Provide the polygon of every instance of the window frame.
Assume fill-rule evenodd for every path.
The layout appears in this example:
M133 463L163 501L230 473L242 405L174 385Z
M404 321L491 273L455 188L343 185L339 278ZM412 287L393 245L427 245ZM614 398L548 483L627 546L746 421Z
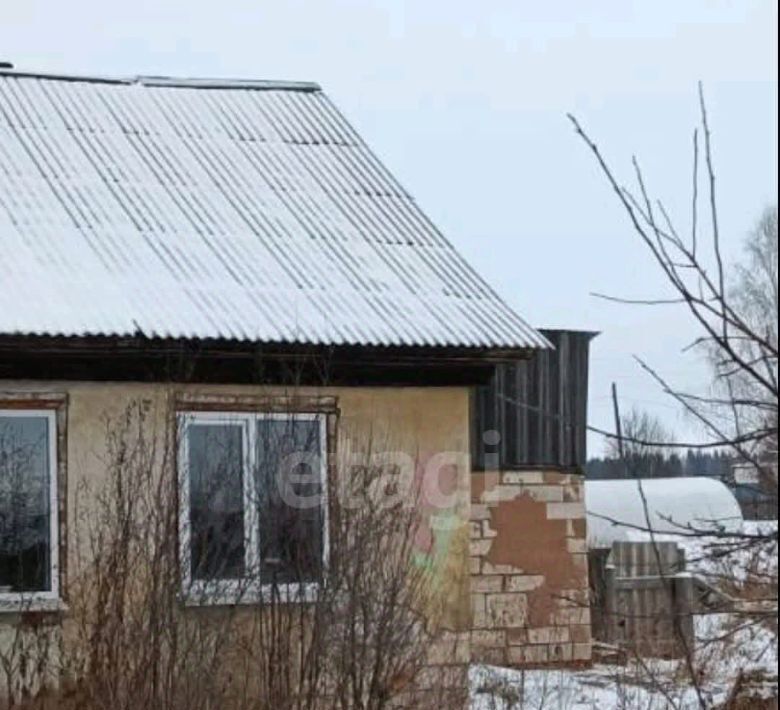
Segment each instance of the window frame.
M5 408L0 400L0 418L21 418L38 417L47 419L49 471L49 505L50 527L49 535L50 555L49 573L51 582L49 591L21 592L0 592L0 610L37 608L52 605L58 605L61 600L60 573L60 513L58 440L59 434L57 410L28 407Z
M299 411L271 412L232 410L227 407L219 410L179 410L176 415L178 443L178 459L176 469L179 504L179 554L181 595L186 605L194 606L252 604L270 601L278 597L281 601L291 603L315 601L320 591L321 582L273 585L265 583L260 578L238 579L197 580L192 578L192 557L191 542L189 453L187 429L191 425L229 425L240 426L242 430L243 468L242 472L244 525L244 562L247 570L259 569L260 534L257 515L251 502L256 499L256 479L254 474L258 435L256 423L263 420L290 421L317 421L319 425L321 502L322 508L322 558L323 570L327 567L330 556L330 494L328 482L329 462L328 431L329 417L328 413Z

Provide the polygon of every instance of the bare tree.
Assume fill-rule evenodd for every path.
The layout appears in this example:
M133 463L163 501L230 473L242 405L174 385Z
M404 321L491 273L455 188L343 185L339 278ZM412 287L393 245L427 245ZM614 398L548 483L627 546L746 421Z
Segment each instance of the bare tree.
M740 437L746 432L768 431L768 436L757 442L750 452L758 465L748 462L755 470L759 490L770 495L777 505L777 435L778 423L777 400L771 389L765 388L744 370L733 366L721 356L716 348L709 348L714 374L714 392L733 404L729 412L722 418L734 437ZM756 226L744 241L743 260L737 264L728 282L730 298L735 310L754 331L762 334L766 342L776 351L778 344L778 214L776 206L766 209ZM777 382L777 360L769 354L763 344L750 339L739 339L734 346L744 360L762 366L768 378Z
M663 444L674 441L673 435L665 426L662 421L645 410L634 407L621 416L621 426L620 441L616 438L608 440L607 455L613 459L621 459L627 476L633 478L652 478L660 475L664 468L665 458L671 453ZM652 446L645 442L655 442Z
M700 143L699 130L694 132L693 186L691 227L687 237L675 226L662 201L651 198L637 158L633 160L638 189L636 194L620 184L597 146L574 117L570 117L578 134L590 149L624 208L634 230L676 294L675 298L638 301L597 294L604 298L634 305L678 304L689 313L696 335L691 344L692 348L705 347L715 363L718 379L728 392L689 392L674 386L644 360L637 358L640 365L700 426L707 439L705 447L730 449L738 461L753 464L758 469L771 474L759 453L772 449L777 439L778 376L777 313L777 268L772 266L772 256L777 254L776 210L770 210L748 245L749 263L735 268L732 277L723 254L716 195L716 184L709 122L702 91L701 111L710 231L706 238L702 235L699 201ZM652 447L703 447L699 442L667 442L634 437L626 439L637 445Z
M694 335L689 348L705 350L715 369L713 389L697 393L675 386L651 365L638 357L638 365L700 426L705 442L666 441L655 432L641 430L623 438L627 443L645 450L679 448L730 450L736 463L754 468L764 480L777 482L778 372L777 314L777 208L769 209L747 244L747 262L731 268L724 255L719 215L711 131L703 93L700 89L701 126L693 134L693 161L690 223L685 231L675 223L661 200L652 198L638 160L633 159L636 190L630 190L620 183L598 147L574 116L570 116L576 132L591 152L629 219L630 226L673 291L674 296L636 301L599 293L599 297L636 306L677 305L689 314ZM718 533L709 520L708 526L679 528L680 536L703 543L703 556L718 563L729 578L721 583L737 594L757 596L748 580L756 577L746 569L746 561L774 549L774 564L763 569L759 604L738 604L742 624L766 626L770 617L777 615L777 528ZM693 650L686 659L689 677L697 689L701 708L709 707L700 686ZM701 201L706 203L707 220L701 216ZM701 188L701 172L705 179L705 189Z

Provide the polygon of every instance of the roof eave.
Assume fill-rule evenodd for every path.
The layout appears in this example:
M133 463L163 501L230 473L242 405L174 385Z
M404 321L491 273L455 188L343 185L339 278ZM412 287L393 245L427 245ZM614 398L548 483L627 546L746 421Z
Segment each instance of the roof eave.
M243 343L232 341L176 340L150 340L138 337L116 338L107 337L83 338L0 336L0 380L63 381L118 381L246 385L309 386L329 387L334 386L434 387L483 385L489 381L499 363L528 358L534 351L524 348L516 349L431 347L314 346L310 345Z

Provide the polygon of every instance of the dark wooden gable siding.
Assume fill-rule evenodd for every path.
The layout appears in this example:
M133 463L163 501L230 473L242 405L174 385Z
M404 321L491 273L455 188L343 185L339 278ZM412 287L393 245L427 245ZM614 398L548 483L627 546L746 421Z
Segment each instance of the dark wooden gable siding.
M590 342L595 334L591 332L543 330L543 334L554 344L556 349L539 351L529 360L498 365L490 383L477 389L473 404L472 441L474 467L480 470L496 468L514 468L534 466L581 467L586 463L588 380Z

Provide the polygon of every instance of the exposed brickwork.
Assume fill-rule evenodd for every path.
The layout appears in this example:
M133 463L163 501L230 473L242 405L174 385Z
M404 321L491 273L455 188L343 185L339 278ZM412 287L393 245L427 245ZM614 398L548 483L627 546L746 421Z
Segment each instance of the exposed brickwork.
M592 644L588 590L588 574L583 480L579 476L551 471L475 473L472 484L471 555L473 630L471 636L471 657L475 662L522 667L584 665L592 660Z

